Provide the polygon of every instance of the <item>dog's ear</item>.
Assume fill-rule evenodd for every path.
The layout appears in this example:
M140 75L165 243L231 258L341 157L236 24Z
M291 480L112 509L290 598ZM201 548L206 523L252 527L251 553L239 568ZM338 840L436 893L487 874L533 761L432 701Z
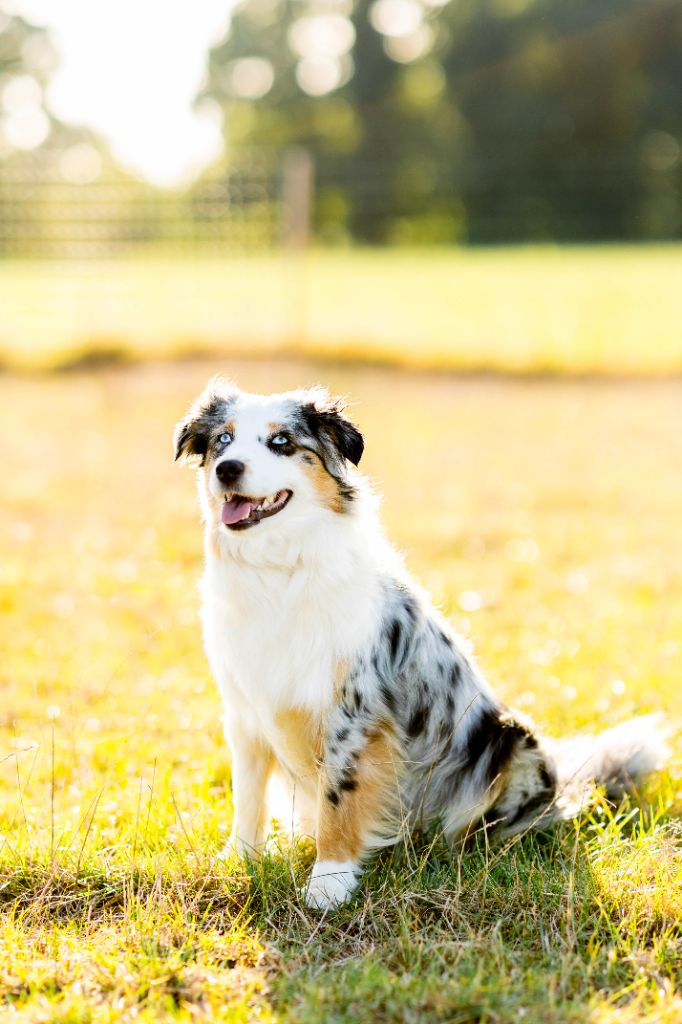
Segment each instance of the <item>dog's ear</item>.
M193 403L185 417L176 425L174 435L174 449L175 461L196 456L200 458L202 465L208 450L210 437L215 428L227 419L229 406L238 393L238 388L221 378L215 378Z
M302 410L307 425L313 434L327 441L334 449L339 456L357 466L364 452L364 439L358 428L346 417L343 399L332 397L323 389L316 389L309 394L309 399L303 406Z
M174 434L174 442L175 462L184 457L188 458L194 455L204 457L207 451L208 443L208 437L201 427L200 419L189 417L177 423Z

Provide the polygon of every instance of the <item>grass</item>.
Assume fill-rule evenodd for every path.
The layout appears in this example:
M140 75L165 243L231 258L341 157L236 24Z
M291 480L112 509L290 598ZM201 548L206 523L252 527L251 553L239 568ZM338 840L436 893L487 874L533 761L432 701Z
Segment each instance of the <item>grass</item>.
M0 902L0 1019L24 1022L348 1022L568 1022L673 1024L682 1018L682 790L679 757L634 805L615 810L599 803L582 821L490 849L479 839L466 851L446 849L437 835L419 837L375 861L353 905L322 921L303 907L297 895L313 853L281 837L263 864L224 864L215 856L230 826L229 766L221 738L219 701L202 655L196 612L201 543L191 475L171 465L171 427L215 365L189 363L64 376L1 376L0 441L3 459L0 523ZM337 391L352 393L367 440L366 470L383 485L386 523L416 573L461 631L472 636L490 678L503 695L553 733L606 726L642 710L678 710L682 632L682 382L482 380L303 364L241 362L226 366L246 386L271 389L323 379Z
M0 357L8 366L34 369L87 359L124 359L178 355L199 349L215 355L293 353L306 356L476 370L483 368L515 372L628 373L658 374L682 371L682 246L533 247L512 249L317 251L304 258L291 253L212 259L158 257L54 263L0 261L1 322Z

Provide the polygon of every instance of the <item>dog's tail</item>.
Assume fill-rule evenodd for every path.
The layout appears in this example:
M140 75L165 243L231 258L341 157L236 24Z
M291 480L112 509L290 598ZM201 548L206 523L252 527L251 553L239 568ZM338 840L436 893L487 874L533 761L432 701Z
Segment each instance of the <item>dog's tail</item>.
M661 712L626 721L601 733L564 739L543 739L542 744L543 750L553 765L557 782L554 818L572 817L592 796L595 786L602 787L608 799L615 802L619 800L652 773L663 768L670 755L668 741L673 729L672 725L667 725Z
M574 817L593 802L598 786L603 788L608 799L615 802L638 785L650 774L664 767L669 755L668 739L675 726L665 724L661 713L630 720L596 735L584 735L567 739L536 738L534 743L526 744L515 762L505 788L485 815L485 820L503 836L511 836Z

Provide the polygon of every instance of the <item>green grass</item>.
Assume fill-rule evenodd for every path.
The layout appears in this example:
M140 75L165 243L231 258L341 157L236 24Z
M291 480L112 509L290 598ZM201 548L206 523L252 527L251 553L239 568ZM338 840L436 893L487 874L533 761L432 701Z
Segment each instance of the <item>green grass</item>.
M43 367L72 361L87 353L126 359L176 355L198 350L219 355L289 353L406 365L529 372L663 373L682 370L682 246L539 247L471 250L388 250L314 251L302 258L290 253L242 256L220 260L160 257L64 263L0 262L0 358L12 367Z
M0 1019L30 1022L274 1021L301 1024L574 1022L672 1024L682 1019L682 777L678 752L669 774L652 782L638 805L614 811L601 803L580 822L494 848L447 849L437 836L418 837L375 861L351 906L322 921L303 907L297 894L313 856L306 846L292 849L285 836L261 865L224 864L215 857L230 827L229 765L221 737L220 704L202 654L196 613L201 544L192 475L171 465L172 425L216 365L189 363L77 375L0 377L0 449L4 453L0 513L0 903ZM272 389L320 380L354 397L367 440L366 469L384 489L386 523L412 568L459 629L474 638L481 663L502 695L555 734L608 726L638 711L678 712L682 639L682 382L476 380L304 364L223 363L246 386Z

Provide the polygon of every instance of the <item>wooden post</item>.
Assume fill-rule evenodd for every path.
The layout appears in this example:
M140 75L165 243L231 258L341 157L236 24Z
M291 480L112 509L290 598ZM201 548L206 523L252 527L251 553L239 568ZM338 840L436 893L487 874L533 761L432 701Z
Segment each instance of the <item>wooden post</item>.
M313 162L308 152L302 148L292 147L285 152L282 167L281 190L283 255L286 265L285 286L287 290L286 303L289 311L288 324L285 328L284 344L298 351L305 350L307 331L307 254L311 231L311 212L313 189Z
M282 170L283 242L287 248L303 249L308 245L310 236L311 207L313 186L313 162L309 152L299 147L291 147L284 154Z

